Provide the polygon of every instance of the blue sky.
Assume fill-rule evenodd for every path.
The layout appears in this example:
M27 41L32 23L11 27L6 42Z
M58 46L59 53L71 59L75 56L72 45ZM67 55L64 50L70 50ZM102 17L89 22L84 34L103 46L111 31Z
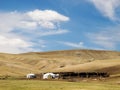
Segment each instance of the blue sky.
M59 50L80 49L88 49L107 50L115 50L119 51L120 49L119 44L120 46L120 38L119 40L120 32L120 0L0 0L0 52L9 53L14 53L33 52L50 51Z

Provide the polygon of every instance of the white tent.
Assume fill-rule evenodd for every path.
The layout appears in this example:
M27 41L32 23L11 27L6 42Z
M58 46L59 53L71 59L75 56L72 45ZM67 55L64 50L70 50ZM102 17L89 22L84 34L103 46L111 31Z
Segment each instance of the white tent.
M26 77L29 78L36 78L36 75L31 73L32 74L27 74Z
M43 79L48 79L57 77L56 76L56 74L52 73L47 73L43 75Z

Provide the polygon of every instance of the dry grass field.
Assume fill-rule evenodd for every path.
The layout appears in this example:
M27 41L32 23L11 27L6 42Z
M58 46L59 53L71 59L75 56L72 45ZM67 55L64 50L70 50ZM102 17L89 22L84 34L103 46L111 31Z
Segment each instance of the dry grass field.
M62 72L66 71L67 72L72 71L76 72L81 71L90 71L88 72L95 71L101 71L110 73L113 76L118 75L116 76L120 75L120 52L111 51L107 51L89 50L64 50L66 51L61 51L43 52L35 52L19 54L8 54L0 53L0 72L1 70L0 76L6 76L4 75L15 76L21 76L26 75L26 74L31 72L33 73L50 72L56 72L60 71Z
M32 80L0 80L0 90L120 90L120 86L119 84L114 82L114 81L111 82L110 80L108 84L108 82L97 82L99 81L87 82L84 81L80 82L72 82L56 81L48 81Z
M120 52L110 51L87 50L86 50L69 50L65 51L61 51L45 52L35 52L19 54L10 54L0 53L0 77L11 76L6 80L0 80L0 90L120 90ZM33 73L50 72L71 72L69 71L78 72L96 72L106 72L110 74L110 77L106 79L101 80L91 79L87 79L85 78L80 80L76 82L67 82L70 80L64 81L51 81L31 80L20 80L14 79L20 77L32 72Z

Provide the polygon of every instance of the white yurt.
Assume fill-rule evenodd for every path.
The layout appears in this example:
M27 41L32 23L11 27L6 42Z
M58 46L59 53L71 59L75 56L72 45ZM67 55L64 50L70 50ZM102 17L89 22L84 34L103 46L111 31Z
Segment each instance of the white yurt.
M53 73L46 73L43 75L43 79L53 79L57 76Z
M36 75L32 73L28 74L25 76L30 79L31 78L36 78Z

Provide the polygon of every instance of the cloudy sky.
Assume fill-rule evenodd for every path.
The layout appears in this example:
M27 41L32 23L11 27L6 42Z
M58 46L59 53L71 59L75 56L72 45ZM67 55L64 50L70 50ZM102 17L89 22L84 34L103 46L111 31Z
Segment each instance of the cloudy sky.
M16 53L33 52L50 51L59 50L80 49L88 49L109 50L115 50L119 51L120 49L120 0L0 0L0 52L9 53Z

